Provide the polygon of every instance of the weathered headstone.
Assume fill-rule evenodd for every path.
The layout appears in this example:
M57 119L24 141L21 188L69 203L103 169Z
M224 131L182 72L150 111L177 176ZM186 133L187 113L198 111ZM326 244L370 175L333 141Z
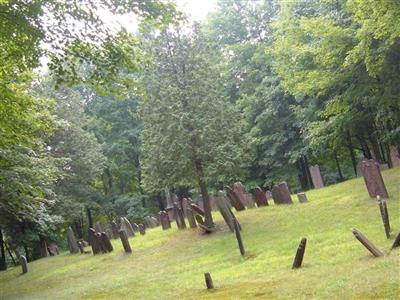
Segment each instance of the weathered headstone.
M225 187L226 193L233 207L238 211L245 210L245 206L244 205L241 201L237 193L228 186Z
M109 239L109 238L105 232L102 232L101 235L101 239L104 246L105 246L106 252L111 252L113 251L113 247Z
M200 216L204 216L204 211L205 210L201 209L201 207L194 203L191 203L190 206L193 211L197 214L202 215Z
M175 202L173 205L174 207L174 215L178 229L184 229L186 228L186 224L184 219L182 210L179 206L178 203Z
M160 225L159 220L156 218L152 216L149 218L152 220L154 227L156 227Z
M323 178L322 178L319 165L313 165L315 166L310 166L309 169L311 176L312 181L314 186L316 189L324 187L324 185Z
M76 242L78 243L78 247L81 254L85 253L84 252L84 246L82 242L80 241Z
M20 264L22 269L22 273L24 274L28 272L28 265L26 257L22 255L21 254L19 258L19 262Z
M400 154L399 149L395 146L390 146L390 158L393 167L400 167Z
M186 214L190 228L197 228L197 222L196 224L195 214L191 208L187 208Z
M290 193L288 186L286 182L282 182L277 184L273 187L272 192L273 199L275 204L293 204Z
M128 236L133 236L135 235L134 230L129 220L125 217L121 217L121 229L125 231L126 232Z
M299 268L301 267L303 259L306 246L307 239L306 238L302 238L300 243L296 252L296 255L293 264L292 269Z
M364 160L362 163L362 174L369 194L371 198L376 198L378 195L382 198L389 198L382 176L380 171L379 164L373 160Z
M223 217L225 221L225 222L231 231L234 232L233 218L232 217L229 207L227 206L227 202L226 195L224 191L219 191L218 193L218 197L216 197L216 203L220 212Z
M390 236L390 225L388 212L386 202L384 199L380 199L379 195L377 198L379 207L380 209L381 216L383 223L385 231L386 236L389 240Z
M165 211L160 211L159 214L159 216L162 228L164 230L170 229L171 227L170 221L168 215Z
M144 224L138 224L140 234L142 235L146 235L144 234L146 233Z
M249 209L256 208L255 202L252 194L250 193L245 193L245 197L246 201L245 203L247 208Z
M237 182L233 184L233 190L236 194L240 200L240 202L244 205L246 204L245 189L242 183L241 182Z
M101 252L102 251L101 247L101 243L100 245L97 235L96 237L96 232L93 228L89 228L89 239L91 244L93 255L95 255Z
M97 233L96 231L95 236L97 239L101 254L102 253L106 253L108 252L107 247L102 238L102 233L98 232Z
M400 246L400 232L399 232L396 237L392 245L391 250Z
M118 225L117 225L115 221L112 221L111 223L112 235L114 239L117 239L119 235Z
M239 225L236 219L233 220L233 221L235 232L236 237L238 244L239 249L242 256L246 255L245 254L245 251L242 239L241 237Z
M132 252L127 235L124 230L120 230L119 233L120 238L125 252L127 253L131 253Z
M214 287L212 279L210 273L204 273L205 281L207 289L213 289Z
M253 191L254 196L255 200L256 203L258 207L264 206L268 206L268 203L266 195L259 186L256 186Z
M67 240L69 248L70 253L73 254L80 252L78 247L76 238L73 231L71 227L68 227L67 232Z
M132 225L132 229L133 227L134 232L139 232L139 227L137 223L133 223Z
M380 257L385 255L374 245L359 231L353 227L352 232L356 238L360 241L360 243L364 245L364 247L368 249L375 257Z
M272 192L269 190L268 189L265 193L267 200L267 201L271 199L273 199Z
M304 193L299 193L298 192L297 197L300 203L304 203L308 201L306 194L303 192Z

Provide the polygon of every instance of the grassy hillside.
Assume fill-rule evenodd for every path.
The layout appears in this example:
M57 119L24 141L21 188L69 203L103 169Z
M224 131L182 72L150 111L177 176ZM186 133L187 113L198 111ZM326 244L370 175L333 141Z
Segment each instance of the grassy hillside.
M148 230L145 236L137 236L129 240L133 249L132 255L124 255L119 239L112 242L115 248L114 253L99 255L72 255L65 253L59 256L46 258L30 263L28 274L22 275L19 267L0 273L0 299L204 299L229 299L314 298L345 299L394 299L400 295L400 249L389 251L395 235L400 229L400 168L385 171L383 175L391 198L388 203L392 233L391 240L386 239L377 204L369 198L362 177L322 189L308 192L309 203L301 204L294 198L296 204L289 206L272 206L235 213L243 228L242 234L247 254L246 258L241 257L233 234L228 231L226 226L222 225L223 230L208 236L199 235L197 230L178 231L174 225L173 230L163 231L159 228ZM355 239L351 232L352 227L359 229L385 253L385 257L376 259ZM297 270L290 269L301 237L307 237L308 241L302 268ZM203 272L211 272L216 289L205 290ZM219 214L215 214L218 223L223 224Z

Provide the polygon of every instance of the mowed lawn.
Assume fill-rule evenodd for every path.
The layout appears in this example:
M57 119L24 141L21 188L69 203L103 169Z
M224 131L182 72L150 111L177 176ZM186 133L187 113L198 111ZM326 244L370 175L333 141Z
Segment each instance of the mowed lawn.
M390 195L388 206L392 231L391 238L386 239L378 206L374 200L369 198L362 177L322 189L306 192L310 202L301 205L294 196L294 205L273 206L247 210L235 214L243 228L242 235L247 255L241 258L234 234L230 233L218 213L213 214L223 230L211 235L200 235L197 230L177 231L175 224L171 230L163 231L159 228L147 230L146 235L129 239L134 252L130 255L125 255L119 240L113 240L114 252L100 255L71 255L67 253L57 256L38 260L29 264L29 272L22 276L20 266L0 273L0 299L275 299L395 299L400 297L400 248L390 251L395 235L400 231L400 168L383 171L383 176ZM351 232L352 226L361 231L386 255L382 258L374 258L355 238ZM295 253L302 236L308 240L302 269L291 270ZM215 286L215 290L206 290L204 282L204 272L210 272Z

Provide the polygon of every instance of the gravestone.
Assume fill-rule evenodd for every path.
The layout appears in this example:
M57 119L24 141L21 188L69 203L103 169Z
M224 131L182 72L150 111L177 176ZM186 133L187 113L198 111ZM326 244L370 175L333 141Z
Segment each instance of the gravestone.
M127 218L125 217L121 217L120 222L121 220L121 229L125 231L128 236L133 236L135 235L134 230L131 224Z
M288 186L286 182L282 182L280 183L279 183L273 187L272 192L273 199L275 204L293 204Z
M21 266L22 270L22 274L24 274L28 272L28 265L26 257L22 255L20 255L19 260L19 262Z
M120 230L119 233L120 238L124 249L125 253L130 253L132 252L127 235L124 230Z
M250 193L245 193L246 205L246 207L250 209L255 208L256 208L255 202L252 194Z
M84 246L82 242L80 241L76 242L78 243L78 247L80 251L81 254L85 253L84 252Z
M133 223L132 225L132 229L133 227L134 232L139 232L139 227L137 223Z
M154 227L156 227L160 225L160 223L158 219L152 216L150 217L154 225Z
M380 199L379 195L377 198L379 207L380 209L381 216L383 223L385 231L386 236L389 240L390 236L390 225L388 212L386 202L384 199Z
M237 182L233 184L233 190L236 194L240 200L240 202L244 205L246 204L245 189L242 183L241 182Z
M159 214L159 216L162 228L164 230L170 229L171 227L170 221L168 215L165 211L160 211Z
M212 279L210 273L204 273L205 281L207 289L213 289L214 287Z
M233 207L238 211L245 210L245 206L244 205L241 201L238 195L228 186L225 187L226 193Z
M146 231L145 233L145 228L144 224L138 224L140 234L143 235L145 235Z
M113 247L111 243L109 238L105 232L102 232L101 235L101 239L105 249L106 249L106 252L111 252L113 251Z
M191 208L187 208L187 216L186 214L190 228L197 228L197 222L196 224L195 214Z
M393 167L400 167L400 154L398 148L395 146L390 146L390 158Z
M192 201L188 200L190 199L184 198L182 200L182 208L184 216L187 216L187 209L191 207L191 205Z
M96 239L97 239L101 254L102 253L106 253L108 252L107 247L102 238L102 233L98 232L96 232L95 235Z
M89 240L91 244L92 250L93 255L95 255L101 252L102 251L101 247L101 243L100 245L97 235L96 237L96 232L93 228L89 228Z
M385 255L369 241L361 232L354 228L353 227L352 232L354 235L360 242L362 244L376 257L380 257Z
M324 187L324 185L323 178L322 178L319 165L316 165L309 167L309 169L314 187L316 189Z
M254 194L255 201L258 207L264 206L268 206L268 203L266 195L259 186L256 186L253 191L253 196Z
M245 254L245 251L242 239L241 237L239 225L236 219L234 219L233 222L235 234L238 244L239 249L242 256L246 255Z
M364 160L362 163L362 174L369 194L371 198L376 198L378 195L382 198L389 198L382 176L380 171L379 164L373 160Z
M78 247L76 238L73 231L71 227L68 227L67 232L67 240L69 248L70 253L73 254L80 252Z
M269 190L268 189L265 193L267 200L273 199L272 192Z
M118 225L117 225L115 221L112 221L111 224L112 233L113 239L117 239L119 235Z
M306 246L307 239L306 238L302 238L300 243L296 252L296 254L292 267L292 269L300 268L302 264L303 259Z
M309 201L308 200L306 195L303 191L303 193L299 193L298 192L297 197L300 203L304 203Z
M219 210L224 219L225 222L229 228L231 232L234 232L234 227L232 215L229 208L227 204L228 199L226 199L226 195L224 191L219 191L218 193L218 197L216 197L216 203Z
M199 206L195 203L191 203L190 206L193 211L197 214L202 215L200 216L204 216L204 210Z
M184 218L182 210L179 206L177 202L176 202L173 204L174 208L174 215L178 229L184 229L186 228L186 224Z
M396 237L392 245L391 250L400 246L400 232L399 232Z

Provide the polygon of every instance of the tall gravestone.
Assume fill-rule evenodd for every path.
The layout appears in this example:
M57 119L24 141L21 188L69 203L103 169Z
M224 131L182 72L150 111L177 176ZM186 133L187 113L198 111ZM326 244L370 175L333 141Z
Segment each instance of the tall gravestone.
M323 178L322 178L319 165L315 165L310 167L309 168L313 184L316 189L324 187L324 185Z
M222 215L225 222L229 228L231 232L234 232L234 228L233 219L229 208L227 204L228 198L227 200L226 195L224 191L219 191L218 193L218 197L216 197L216 203L221 214Z
M179 206L177 202L176 201L173 205L174 209L174 215L178 229L184 229L186 228L186 224L184 218L182 210Z
M232 189L228 186L226 186L225 189L226 189L226 193L233 207L238 211L245 210L244 202L243 204L240 199L236 193L235 193L233 189Z
M159 214L159 216L161 224L163 230L166 230L171 228L170 220L168 215L166 211L160 211Z
M126 232L124 230L120 230L119 233L120 238L124 249L125 253L131 253L132 251Z
M99 242L98 238L96 234L96 232L93 228L89 228L89 239L91 244L92 250L93 255L95 255L101 252L102 251L101 246L101 245Z
M369 194L371 198L376 198L378 195L382 198L389 198L382 176L380 171L379 164L373 160L364 160L362 163L362 174Z
M197 228L197 224L195 218L195 214L192 209L191 207L192 201L186 198L183 198L182 201L182 206L183 214L187 217L190 228Z
M399 149L395 146L390 146L390 158L393 167L400 167L400 154Z
M256 186L254 189L253 193L254 195L255 201L258 207L264 206L268 206L268 203L266 195L259 186Z
M271 199L273 199L272 194L273 193L269 190L268 189L265 193L267 201Z
M144 224L138 224L140 234L143 235L145 235L146 231L145 233L145 228Z
M286 182L282 182L277 184L273 187L272 192L273 199L275 204L293 204L290 193L288 186Z
M71 254L74 254L79 252L79 249L76 238L73 231L71 227L68 227L67 232L67 243L68 241L69 250Z
M240 200L240 202L244 205L245 205L247 201L246 202L245 189L242 183L240 182L235 182L233 186L233 190L236 194Z
M129 220L125 217L121 217L120 222L121 220L121 229L125 231L128 236L133 236L135 235L134 230Z
M19 258L19 261L22 269L22 273L24 274L28 272L28 265L27 260L25 256L21 255Z

